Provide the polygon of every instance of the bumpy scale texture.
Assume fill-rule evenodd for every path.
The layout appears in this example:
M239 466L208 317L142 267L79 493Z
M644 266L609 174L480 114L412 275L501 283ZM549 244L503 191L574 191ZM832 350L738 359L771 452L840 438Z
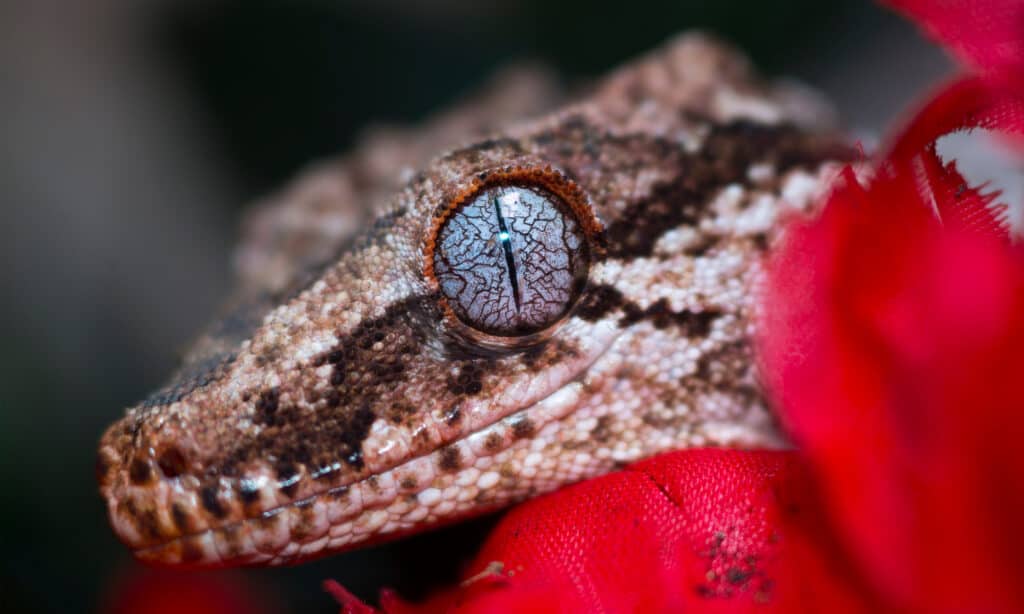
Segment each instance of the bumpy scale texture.
M665 450L698 445L761 446L780 443L759 389L750 351L752 291L760 276L759 261L780 214L807 207L849 152L821 123L821 105L803 95L761 83L737 54L704 37L691 34L610 75L586 98L536 120L512 121L519 111L534 115L545 88L542 80L518 77L514 89L485 95L411 133L391 132L372 138L353 155L315 171L258 211L240 253L241 286L231 312L200 339L177 378L110 427L101 440L97 471L113 527L138 557L152 562L194 565L280 564L407 533L441 522L491 510ZM486 198L453 212L450 204L481 190L480 177L513 168L561 178L547 186L583 195L570 217L538 191L527 199L532 218L506 214L522 309L515 309L508 261L478 243L495 240L496 213L485 219ZM462 290L445 289L445 276L465 277L462 263L446 270L434 266L448 226L462 214L461 241L475 231L473 257L484 257L498 284L486 287L483 307L458 303ZM544 325L564 300L572 304L535 344L480 347L456 329L479 319L493 333ZM570 294L561 280L576 239L588 250L587 282ZM551 232L531 227L544 219Z

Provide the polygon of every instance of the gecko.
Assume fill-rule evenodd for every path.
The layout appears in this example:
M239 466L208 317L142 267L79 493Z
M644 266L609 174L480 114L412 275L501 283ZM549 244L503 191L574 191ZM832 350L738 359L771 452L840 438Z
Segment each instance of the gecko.
M753 344L764 258L788 214L809 210L852 151L835 128L828 105L806 88L761 79L742 55L708 35L689 32L615 71L568 101L530 73L508 74L497 85L414 129L377 131L351 153L313 169L251 213L237 257L238 287L222 318L199 337L168 385L131 408L101 436L97 462L98 482L114 531L139 559L156 564L193 567L288 564L398 537L502 508L661 452L697 446L776 447L787 445L759 382Z

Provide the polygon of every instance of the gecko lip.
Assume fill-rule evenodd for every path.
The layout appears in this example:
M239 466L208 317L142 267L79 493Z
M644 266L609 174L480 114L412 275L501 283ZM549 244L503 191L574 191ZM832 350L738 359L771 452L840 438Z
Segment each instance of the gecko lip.
M524 495L494 489L493 503L479 504L479 498L464 493L496 488L477 466L500 454L535 431L566 416L578 406L583 389L582 379L620 335L619 329L610 323L597 325L606 332L590 353L545 396L532 403L504 414L434 450L351 481L335 483L292 500L280 501L280 484L271 471L247 477L255 488L260 502L277 499L278 503L264 507L245 507L220 499L224 519L203 524L203 508L209 509L195 477L188 475L155 480L143 487L130 484L131 465L120 467L114 482L103 487L111 522L119 536L140 560L159 565L210 567L232 564L253 565L274 565L294 562L395 537L418 529L504 506ZM455 505L447 505L435 484L454 449L459 451L464 463L446 475L464 476L478 474L476 483L456 479ZM101 447L101 456L113 457L110 446ZM465 503L475 503L464 511L458 508Z

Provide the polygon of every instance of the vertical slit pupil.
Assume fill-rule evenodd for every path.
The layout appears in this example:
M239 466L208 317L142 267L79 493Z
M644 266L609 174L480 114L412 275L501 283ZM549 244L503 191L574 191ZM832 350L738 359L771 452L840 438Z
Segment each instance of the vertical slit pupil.
M513 293L513 297L515 305L517 311L520 311L520 304L521 300L516 268L512 250L510 233L509 233L506 222L502 213L498 197L496 194L492 200L493 205L498 224L499 232L498 237L503 250Z

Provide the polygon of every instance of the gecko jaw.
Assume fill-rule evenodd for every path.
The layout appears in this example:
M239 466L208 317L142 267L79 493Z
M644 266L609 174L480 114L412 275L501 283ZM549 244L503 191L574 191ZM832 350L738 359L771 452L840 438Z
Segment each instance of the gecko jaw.
M534 404L504 416L433 451L349 483L337 485L222 524L174 536L159 543L133 549L134 556L153 565L202 568L241 565L279 565L292 563L399 537L427 526L435 526L494 510L539 491L534 483L529 492L508 486L512 478L496 459L507 455L515 444L529 443L529 437L570 414L580 404L588 371L621 334L611 322L597 325L606 329L605 342L566 382ZM116 500L108 496L109 514L119 537L129 545L145 541L132 514L123 514ZM174 513L171 501L183 488L172 481L160 481L148 497L162 517ZM263 491L277 491L276 479L266 478ZM169 525L174 519L160 518L161 525ZM554 482L542 490L550 490L562 484ZM525 461L529 451L516 452ZM199 504L194 493L190 494L196 508Z

